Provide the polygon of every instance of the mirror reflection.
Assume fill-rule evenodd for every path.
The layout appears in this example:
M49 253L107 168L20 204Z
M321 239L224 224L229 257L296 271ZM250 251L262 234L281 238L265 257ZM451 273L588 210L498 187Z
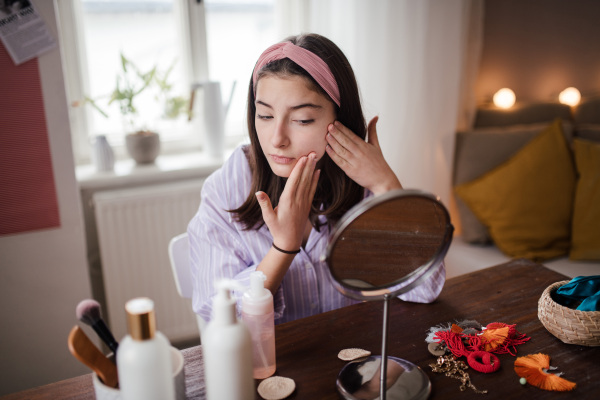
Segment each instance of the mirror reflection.
M339 377L337 384L338 388L346 398L366 400L371 399L376 399L380 397L380 389L381 357L377 356L366 360L355 362L350 364L341 371ZM402 395L398 398L426 398L428 394L428 390L424 389L421 383L420 371L411 364L403 360L393 357L388 357L386 375L386 388L387 392L395 392L398 390ZM388 400L392 400L394 397L388 395Z

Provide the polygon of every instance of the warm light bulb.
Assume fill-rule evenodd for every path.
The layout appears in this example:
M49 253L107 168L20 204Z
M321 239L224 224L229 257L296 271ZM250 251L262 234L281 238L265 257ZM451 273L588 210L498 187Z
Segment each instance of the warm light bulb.
M565 89L559 94L559 102L570 106L575 106L579 103L581 99L581 95L577 88L571 87L569 87Z
M493 99L493 103L498 107L506 109L512 107L515 103L515 98L516 100L515 93L510 89L506 88L502 88L494 94Z

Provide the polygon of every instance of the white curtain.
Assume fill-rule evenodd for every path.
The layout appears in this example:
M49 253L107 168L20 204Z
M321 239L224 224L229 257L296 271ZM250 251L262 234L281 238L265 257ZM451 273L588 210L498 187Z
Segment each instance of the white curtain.
M386 159L400 179L404 187L424 190L439 195L445 204L451 204L451 173L453 165L454 138L457 127L464 129L470 125L474 109L472 86L479 59L479 49L483 8L481 0L278 0L278 12L279 32L281 37L302 32L315 32L325 35L339 45L349 59L357 77L367 118L379 115L378 132Z

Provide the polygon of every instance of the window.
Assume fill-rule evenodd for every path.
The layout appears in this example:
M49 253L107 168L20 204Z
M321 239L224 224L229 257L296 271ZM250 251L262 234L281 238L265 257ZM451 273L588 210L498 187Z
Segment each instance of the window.
M247 85L253 66L261 51L275 41L274 0L56 0L58 5L67 94L71 107L71 119L75 158L78 164L89 162L89 146L96 135L105 134L118 154L124 155L124 134L138 128L147 128L160 132L163 153L180 151L186 149L200 149L203 132L200 103L195 101L194 116L190 121L184 113L173 119L164 118L164 102L156 100L161 96L190 98L191 83L209 80L221 82L224 101L228 100L235 81L236 83L226 123L226 142L233 144L245 139L245 114ZM117 73L122 75L121 54L129 60L144 74L156 67L157 76L163 77L170 70L167 81L172 86L168 93L160 93L156 87L147 89L133 100L138 113L134 123L122 116L117 103L107 104L116 85ZM86 97L92 100L108 117L95 109L90 101L81 103ZM132 77L130 65L126 76ZM180 110L187 111L187 106Z

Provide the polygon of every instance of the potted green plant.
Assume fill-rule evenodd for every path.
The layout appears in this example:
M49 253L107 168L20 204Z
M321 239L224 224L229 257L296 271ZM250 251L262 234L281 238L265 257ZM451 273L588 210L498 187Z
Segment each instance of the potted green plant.
M166 71L160 71L156 65L146 72L142 71L129 59L120 53L121 69L116 77L115 89L108 95L93 99L86 96L82 102L77 102L75 106L88 104L105 117L109 117L107 113L99 104L99 100L108 98L107 106L117 102L122 117L126 133L125 142L128 153L139 164L145 164L154 162L160 151L160 135L148 127L148 121L143 121L140 117L137 101L142 95L152 95L157 102L163 103L163 118L176 118L183 113L189 113L188 100L180 96L172 97L168 95L172 89L172 84L167 80L175 64L174 62Z

